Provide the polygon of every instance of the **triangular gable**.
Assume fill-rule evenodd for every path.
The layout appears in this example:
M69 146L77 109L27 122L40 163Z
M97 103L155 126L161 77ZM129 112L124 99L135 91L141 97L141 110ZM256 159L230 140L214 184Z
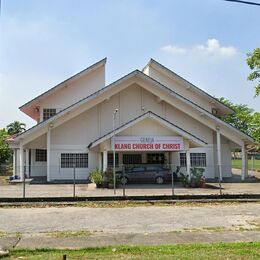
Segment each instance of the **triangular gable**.
M46 131L50 123L55 123L59 119L68 113L72 114L72 111L79 110L80 107L91 103L91 107L85 108L85 110L89 109L95 105L96 105L95 100L98 100L97 103L117 93L122 90L121 86L128 80L130 81L129 85L133 84L133 82L138 82L138 80L142 80L148 83L152 84L152 86L156 87L164 91L168 95L177 99L195 109L200 113L207 116L208 119L212 120L219 125L223 125L231 129L243 137L243 139L253 142L253 139L232 126L227 123L223 121L195 103L186 98L169 88L140 71L136 70L123 77L107 86L92 94L82 99L63 110L47 120L41 122L25 132L17 136L16 141L19 141L19 139L24 137L29 134L45 127Z
M37 106L37 102L42 99L65 87L70 86L70 84L76 80L80 79L82 77L87 75L97 69L105 65L106 61L106 58L103 59L95 63L83 70L79 72L65 80L48 90L34 98L23 105L19 107L20 110L31 117L36 120L34 111L35 107L33 109L33 106Z
M90 143L88 146L89 149L92 148L113 137L114 133L117 134L138 123L142 121L147 118L154 120L159 123L177 133L185 138L190 140L190 141L198 146L204 146L208 143L193 134L176 125L169 121L150 111L149 111L131 120L119 127L114 130L116 131L111 131L99 138Z
M142 71L150 77L149 72L144 72L150 67L158 72L178 81L183 83L186 87L188 89L192 89L193 92L198 94L198 95L202 96L207 99L209 103L214 104L223 111L227 114L233 114L234 110L229 107L225 104L224 104L217 99L198 87L193 84L184 78L155 60L154 59L150 59L150 60L146 66L144 67Z

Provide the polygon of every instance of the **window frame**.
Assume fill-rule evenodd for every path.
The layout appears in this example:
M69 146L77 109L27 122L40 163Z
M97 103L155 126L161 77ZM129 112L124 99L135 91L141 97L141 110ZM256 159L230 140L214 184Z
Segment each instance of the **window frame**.
M74 164L75 164L75 168L85 169L88 168L88 153L61 153L60 158L60 168L65 169L69 169L74 168Z
M35 162L47 162L47 150L45 149L35 149Z
M207 154L204 152L197 153L199 152L195 153L190 153L191 167L207 167ZM186 153L180 153L180 166L183 167L187 167L187 164Z
M47 120L57 114L57 109L55 108L43 108L43 121Z
M107 155L107 163L108 167L111 167L109 168L113 167L113 153L109 152ZM119 167L119 154L117 153L115 153L115 167Z

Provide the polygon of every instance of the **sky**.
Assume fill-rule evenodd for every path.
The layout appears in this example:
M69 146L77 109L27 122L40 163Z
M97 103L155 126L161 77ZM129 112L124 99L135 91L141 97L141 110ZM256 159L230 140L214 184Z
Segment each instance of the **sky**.
M26 123L28 128L36 123L17 108L67 78L107 56L106 73L106 84L110 83L135 69L142 69L152 57L186 79L215 97L224 97L235 103L247 104L256 111L260 111L260 97L254 99L254 83L248 81L247 77L250 71L246 63L247 54L260 46L260 21L259 17L260 7L228 2L221 0L103 0L96 1L84 0L46 0L42 1L28 0L2 0L0 24L0 129L15 120Z

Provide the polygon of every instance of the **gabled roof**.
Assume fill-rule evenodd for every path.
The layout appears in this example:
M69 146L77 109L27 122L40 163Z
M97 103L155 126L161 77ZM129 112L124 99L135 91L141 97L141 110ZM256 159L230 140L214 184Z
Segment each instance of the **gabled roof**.
M16 137L16 141L28 135L34 131L48 125L74 109L78 108L82 105L87 103L93 100L101 95L109 93L110 90L118 86L122 83L129 79L136 77L145 80L150 83L165 91L170 95L180 100L186 104L194 108L219 124L227 127L233 130L241 136L247 140L254 142L254 140L249 136L243 133L234 127L227 123L223 121L195 103L186 98L152 78L142 72L138 70L136 70L124 76L116 81L94 93L82 99L66 108L47 120L43 121L31 128Z
M155 113L151 111L147 111L147 112L131 120L117 128L115 130L115 134L117 134L128 128L133 125L147 118L150 118L158 122L176 132L182 136L186 138L191 140L194 143L200 146L204 146L208 143L193 134L176 125L169 121L163 118ZM107 140L113 136L114 135L114 131L111 131L99 138L90 143L88 146L89 149Z
M146 67L152 66L150 67L160 68L165 72L181 81L186 85L190 87L194 92L205 97L211 102L216 104L220 107L226 111L226 113L231 114L235 113L235 111L231 108L206 92L193 84L187 80L171 70L163 65L157 61L151 58L147 65L144 67L142 71L144 71Z
M109 90L111 88L132 77L136 75L138 71L136 70L135 70L112 83L97 91L89 95L90 96L85 97L66 108L60 111L56 114L48 119L41 122L28 129L22 133L18 135L17 136L15 142L18 139L22 138L36 130L48 125L64 115L69 112L83 104L87 103L88 101L92 100L102 94Z
M105 65L107 58L105 58L101 60L83 70L76 74L72 76L58 84L53 87L45 92L39 95L33 99L29 101L23 105L18 108L23 111L24 108L30 105L41 98L45 97L58 90L63 87L67 86L69 84L73 81L79 78L96 69L104 65Z

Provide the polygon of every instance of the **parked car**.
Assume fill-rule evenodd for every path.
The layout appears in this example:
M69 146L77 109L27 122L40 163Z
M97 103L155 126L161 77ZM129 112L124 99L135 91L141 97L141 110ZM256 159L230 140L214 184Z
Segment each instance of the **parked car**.
M162 184L171 180L171 170L163 167L161 166L148 165L146 166L137 166L129 168L126 169L124 174L124 176L122 171L117 172L117 176L121 181L122 184L131 183L143 183L154 182L158 184Z

